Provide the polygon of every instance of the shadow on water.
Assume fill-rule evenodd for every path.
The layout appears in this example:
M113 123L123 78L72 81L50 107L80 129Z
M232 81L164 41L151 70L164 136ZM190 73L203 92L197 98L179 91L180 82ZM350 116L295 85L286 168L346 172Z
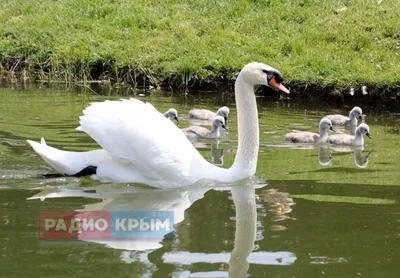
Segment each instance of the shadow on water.
M300 194L308 194L340 196L359 197L393 200L389 203L398 203L400 200L400 188L397 186L390 186L362 183L355 184L347 183L324 183L317 180L298 180L294 181L280 180L269 181L269 186L276 188L285 192L289 192L293 195Z
M309 171L297 171L299 172L294 171L289 173L290 174L300 174L313 172L316 173L326 173L331 172L336 173L334 172L341 173L358 173L363 172L367 173L370 172L374 172L377 170L365 169L361 169L342 167L336 167L334 168L326 168Z

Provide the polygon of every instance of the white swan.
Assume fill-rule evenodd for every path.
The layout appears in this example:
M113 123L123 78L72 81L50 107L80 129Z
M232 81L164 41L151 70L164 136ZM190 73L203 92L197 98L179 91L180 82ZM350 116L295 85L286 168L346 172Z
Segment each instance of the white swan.
M364 140L363 136L364 134L371 139L372 139L372 137L369 132L369 127L367 124L363 123L361 124L360 124L356 130L355 135L355 136L347 134L336 134L328 137L328 142L332 144L345 145L349 145L360 146L364 145Z
M362 110L360 107L356 106L350 111L349 116L349 117L337 114L325 116L330 119L333 125L338 125L342 126L346 125L355 126L357 125L357 118L361 120L362 122L363 118Z
M201 120L207 120L212 121L215 117L216 116L220 116L224 117L226 125L228 121L229 109L229 108L225 106L221 107L221 109L220 107L216 113L206 109L193 109L189 111L189 118L191 118Z
M223 117L221 116L216 116L213 121L212 123L212 127L211 131L206 128L199 126L191 126L187 128L182 129L182 131L187 137L194 138L198 138L202 137L207 138L215 138L220 136L220 129L222 128L226 130L228 130L227 126L225 125L225 121Z
M47 145L43 138L41 143L27 140L37 153L58 172L73 175L84 172L103 182L136 182L158 187L179 187L192 184L203 179L210 179L219 182L234 182L254 175L256 171L259 146L259 131L257 107L254 91L254 85L270 85L283 92L290 93L281 83L284 79L279 71L265 64L254 62L245 66L238 75L235 84L235 92L238 122L238 149L233 165L228 169L220 168L206 161L177 126L156 110L151 104L135 99L116 101L108 101L92 104L84 110L84 115L80 117L80 129L90 135L103 149L85 152L72 152L59 150ZM136 120L144 117L146 121Z
M327 129L331 130L335 132L332 126L332 125L331 121L327 118L325 117L320 120L319 127L319 134L311 132L309 132L303 131L305 132L298 131L292 132L285 135L285 140L290 141L296 143L322 143L326 142L328 138L328 134Z
M178 113L176 109L172 108L169 109L169 110L164 113L164 116L169 119L173 119L177 121L175 122L179 122L178 115Z

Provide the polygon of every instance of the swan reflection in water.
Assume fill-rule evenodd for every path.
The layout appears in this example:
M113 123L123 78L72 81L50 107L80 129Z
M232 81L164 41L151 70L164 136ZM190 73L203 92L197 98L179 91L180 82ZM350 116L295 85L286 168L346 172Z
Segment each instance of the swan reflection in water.
M322 145L319 147L318 158L319 164L323 166L326 166L331 164L332 157L332 153L329 149L327 145Z
M372 151L368 151L368 154L363 153L364 149L364 146L356 146L338 145L324 144L317 146L313 144L305 144L301 145L296 145L295 149L311 149L318 148L318 161L320 165L325 166L332 165L332 161L334 161L335 153L349 153L354 152L354 162L357 167L362 168L366 168L368 165L369 159L371 155Z
M294 263L296 256L291 252L273 252L261 251L253 252L257 229L257 217L255 188L263 188L266 183L261 183L254 178L249 178L236 183L221 187L211 182L202 182L187 188L167 189L156 189L130 186L123 189L107 188L103 186L93 191L73 190L65 188L47 189L29 198L34 199L59 198L63 197L78 196L104 199L100 203L84 205L83 209L76 210L78 215L91 211L174 211L174 227L177 237L167 241L162 239L158 240L138 239L133 240L125 239L78 239L83 241L101 244L113 249L123 250L119 259L129 262L138 260L151 265L149 257L155 250L160 249L167 244L172 244L172 250L162 252L162 263L178 265L190 265L196 263L225 263L229 271L213 271L197 275L222 275L222 277L245 277L249 267L249 263L265 265L289 265ZM205 193L212 189L219 191L230 191L235 207L235 223L236 229L235 233L234 248L231 253L195 253L188 251L179 251L177 247L184 238L179 238L179 234L185 234L186 226L175 225L184 220L186 210L195 202L203 198ZM189 274L190 272L181 268L176 268L173 274Z
M224 163L224 154L226 150L225 148L221 147L221 143L224 143L225 141L217 139L204 139L202 140L191 140L191 141L197 150L198 149L210 150L211 159L211 163L218 166L222 166Z
M332 160L334 156L334 152L339 153L348 153L353 152L354 154L354 162L357 167L362 168L366 168L368 164L372 151L368 151L368 153L367 154L363 154L364 146L327 146L323 145L325 146L320 146L318 156L319 163L324 166L329 165L331 164L331 160Z

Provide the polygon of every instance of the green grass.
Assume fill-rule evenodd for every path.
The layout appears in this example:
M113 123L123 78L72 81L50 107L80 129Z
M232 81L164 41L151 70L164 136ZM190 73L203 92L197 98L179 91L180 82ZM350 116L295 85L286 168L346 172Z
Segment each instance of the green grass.
M244 64L254 60L267 63L281 70L289 84L314 84L344 88L364 84L382 87L394 87L400 83L400 18L398 14L400 4L399 0L361 0L345 1L291 0L216 1L200 0L185 1L117 0L38 0L34 1L18 0L2 0L0 12L0 63L3 71L18 71L37 79L55 80L64 82L85 81L96 79L120 82L140 83L144 80L153 84L179 86L199 82L213 82L231 80Z

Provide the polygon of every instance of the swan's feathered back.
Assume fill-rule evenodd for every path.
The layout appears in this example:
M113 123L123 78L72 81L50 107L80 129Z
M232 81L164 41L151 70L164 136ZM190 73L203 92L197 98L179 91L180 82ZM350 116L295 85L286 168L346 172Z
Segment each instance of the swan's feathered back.
M79 129L87 133L103 148L107 151L112 158L124 166L129 167L134 166L135 171L143 175L148 175L150 179L157 179L168 178L170 175L175 176L179 173L180 178L187 178L190 174L190 169L194 160L203 161L204 159L192 145L176 125L161 114L151 104L135 99L115 101L107 101L99 103L93 103L84 110L84 115L80 117L80 125ZM157 171L148 171L151 169L157 169Z

